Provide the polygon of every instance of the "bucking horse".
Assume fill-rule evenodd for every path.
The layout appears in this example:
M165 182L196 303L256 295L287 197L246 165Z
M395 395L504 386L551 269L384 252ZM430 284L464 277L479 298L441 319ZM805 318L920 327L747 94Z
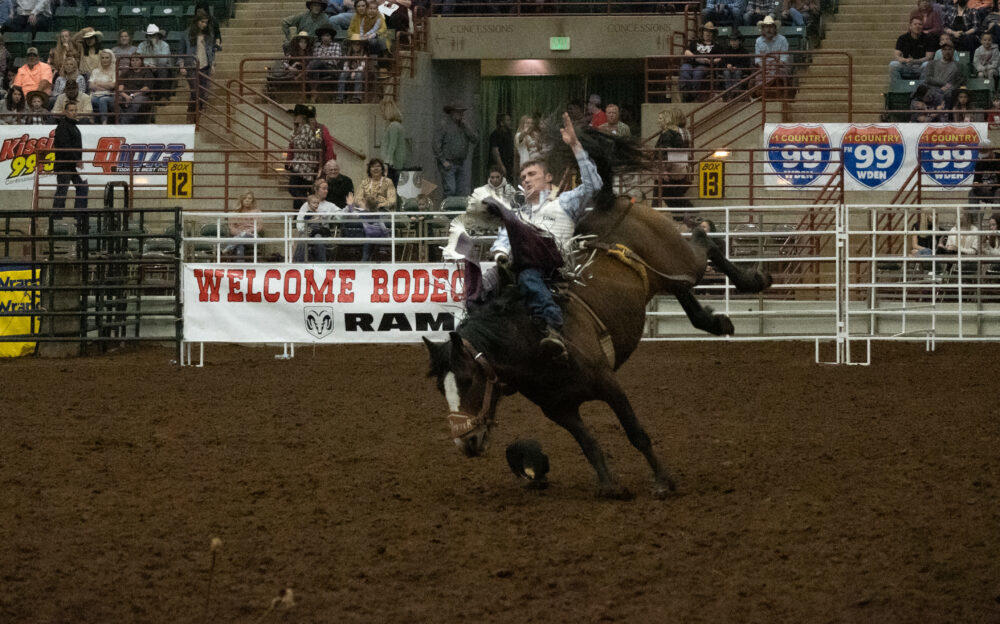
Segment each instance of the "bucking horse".
M509 284L487 305L472 310L443 344L424 339L430 354L430 372L448 403L448 418L455 444L468 456L483 455L497 421L496 413L501 397L519 392L540 407L545 416L572 434L596 472L600 497L627 498L632 495L616 481L601 448L579 414L580 404L597 399L610 405L632 444L645 457L654 475L654 496L661 498L676 490L675 482L636 416L615 372L637 348L644 330L647 305L654 296L667 294L675 296L695 328L717 335L733 334L731 319L699 303L691 291L703 278L708 263L727 276L738 292L757 293L771 285L771 277L757 268L741 269L729 261L719 246L697 227L689 240L684 240L671 217L629 197L613 194L613 175L648 171L648 162L634 143L590 129L577 130L581 142L596 164L604 185L594 199L594 206L576 227L580 250L568 264L585 267L581 274L562 284L565 321L562 331L569 358L557 364L540 354L538 328L523 305L517 287ZM549 156L550 164L567 155L554 149Z

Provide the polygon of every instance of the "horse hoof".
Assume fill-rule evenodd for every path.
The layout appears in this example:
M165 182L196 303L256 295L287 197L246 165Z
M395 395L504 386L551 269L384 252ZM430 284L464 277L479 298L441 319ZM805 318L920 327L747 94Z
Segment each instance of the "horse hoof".
M627 488L617 485L606 485L600 487L597 493L598 498L610 500L617 500L626 501L631 500L635 497Z
M734 335L734 325L728 316L720 314L714 316L716 328L714 333L717 335Z

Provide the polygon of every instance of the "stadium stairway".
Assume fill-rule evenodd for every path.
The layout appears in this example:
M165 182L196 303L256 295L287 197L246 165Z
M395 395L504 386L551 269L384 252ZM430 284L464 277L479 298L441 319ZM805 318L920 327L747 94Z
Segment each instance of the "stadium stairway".
M877 122L884 105L883 95L888 85L888 66L896 40L906 29L908 13L916 6L914 0L840 0L839 12L827 22L826 36L822 45L822 50L842 50L850 53L853 58L853 83L854 121ZM829 78L811 77L807 71L801 78L799 91L808 102L794 102L789 104L787 121L813 122L823 120L846 121L842 102L823 102L825 93L836 99L838 92L842 92L844 85L830 84ZM812 66L820 67L825 63L843 62L835 58L815 55Z

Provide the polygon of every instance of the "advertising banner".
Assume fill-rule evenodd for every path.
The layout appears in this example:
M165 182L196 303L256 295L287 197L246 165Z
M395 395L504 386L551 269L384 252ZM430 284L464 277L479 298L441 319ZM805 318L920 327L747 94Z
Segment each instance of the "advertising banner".
M83 150L98 150L83 153L83 168L79 173L92 185L102 185L110 181L129 181L130 164L135 178L142 178L142 186L166 186L167 163L193 159L193 154L184 154L194 147L195 129L193 125L92 125L80 124ZM55 125L0 125L0 190L31 190L33 186L36 167L41 167L40 176L51 176L55 154L45 152L52 147Z
M294 264L186 264L183 270L184 340L192 342L292 343L389 343L418 342L422 336L440 339L455 328L464 314L463 271L454 265L430 264L346 264L328 265Z
M764 138L768 156L765 166L768 185L813 189L826 185L836 169L842 150L846 191L880 190L898 191L912 172L920 164L924 190L949 190L970 185L980 145L987 137L987 123L974 123L786 124L765 124Z
M39 270L28 267L11 266L0 269L0 336L29 336L37 331L40 320L35 316L33 328L31 313L35 311L39 294L33 287L40 285ZM35 342L0 342L0 357L15 357L32 354L35 347Z

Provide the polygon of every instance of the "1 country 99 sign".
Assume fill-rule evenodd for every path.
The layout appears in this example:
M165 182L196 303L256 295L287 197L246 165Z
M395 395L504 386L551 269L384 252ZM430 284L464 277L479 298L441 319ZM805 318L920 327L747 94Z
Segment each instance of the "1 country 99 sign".
M824 127L817 125L796 125L792 126L778 126L767 139L768 159L771 167L780 180L793 186L805 186L812 183L825 173L830 162L830 152L831 142L830 137Z
M942 125L938 126L930 126L919 136L918 153L921 170L932 180L944 187L952 187L962 184L973 174L975 161L978 157L981 138L979 132L971 125Z

